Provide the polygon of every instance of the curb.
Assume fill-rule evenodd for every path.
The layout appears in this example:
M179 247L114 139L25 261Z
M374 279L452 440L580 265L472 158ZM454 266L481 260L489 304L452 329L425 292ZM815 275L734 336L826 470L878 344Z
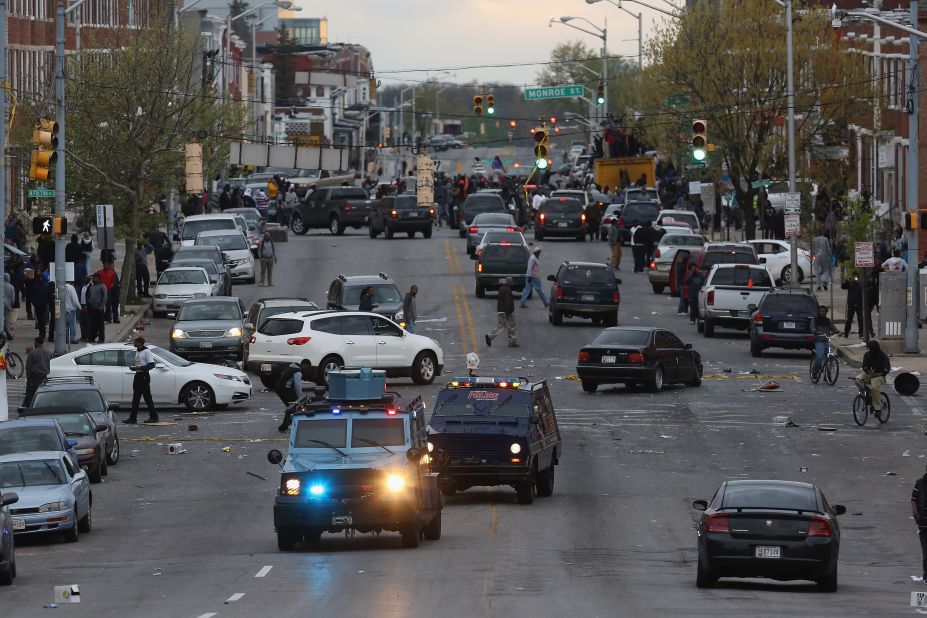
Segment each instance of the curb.
M112 342L120 342L125 340L135 328L150 308L152 304L152 299L147 299L140 305L139 305L134 316L124 322Z
M862 361L857 359L849 350L842 346L838 346L837 349L838 355L850 366L856 368L861 368L862 365Z

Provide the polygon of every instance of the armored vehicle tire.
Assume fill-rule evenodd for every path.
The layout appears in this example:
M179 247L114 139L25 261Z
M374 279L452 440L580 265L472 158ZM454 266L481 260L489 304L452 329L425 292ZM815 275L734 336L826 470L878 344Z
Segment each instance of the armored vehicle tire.
M439 540L441 536L441 512L439 511L431 521L423 529L423 533L426 540Z
M294 549L299 536L299 535L294 529L286 528L281 528L277 530L277 538L278 550L283 551L290 551Z
M421 526L420 522L418 519L401 525L400 530L403 548L415 548L419 546L421 534Z
M305 543L311 545L319 545L321 538L322 530L318 529L304 529L302 532L302 536Z
M533 504L536 493L536 489L534 479L527 480L516 483L515 487L519 504L529 505L528 504Z
M552 461L549 468L537 473L537 495L540 497L548 497L552 495L554 490L555 471L555 467Z

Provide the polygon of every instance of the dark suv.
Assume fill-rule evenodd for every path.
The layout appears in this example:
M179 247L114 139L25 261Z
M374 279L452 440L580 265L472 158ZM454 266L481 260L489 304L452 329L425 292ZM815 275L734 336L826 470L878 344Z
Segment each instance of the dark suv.
M631 229L636 226L646 223L654 223L658 217L660 210L658 205L652 202L646 201L634 201L626 204L622 210L615 224L618 228L619 238L622 242L630 241L631 233Z
M493 212L496 213L507 213L506 207L500 195L490 192L481 192L468 196L462 206L460 212L460 224L458 230L459 235L462 239L466 236L469 226L477 214Z
M749 327L751 355L758 358L764 349L771 347L813 350L815 337L818 302L814 295L801 289L773 289L766 294L754 309Z
M432 470L438 472L438 484L445 496L476 486L510 485L515 488L520 504L531 504L536 496L547 497L553 494L555 468L562 454L561 438L555 412L546 380L534 383L518 377L461 377L453 380L439 393L428 426L428 451L436 454L432 462Z
M298 204L296 211L290 214L290 228L295 234L302 235L312 228L328 229L332 235L342 235L346 227L357 229L367 224L372 201L368 199L367 193L360 187L335 187L316 189L308 195L305 201Z
M529 258L529 250L525 245L506 242L494 242L486 245L477 257L477 263L475 267L475 274L476 280L475 293L478 298L484 298L486 290L494 291L499 289L506 278L510 276L513 280L512 289L520 291L525 287L526 275Z
M406 232L410 238L414 237L416 232L421 232L425 238L430 238L432 234L434 212L433 208L418 206L416 194L403 194L396 196L385 196L371 210L369 225L369 238L376 238L382 231L387 239L392 239L395 233Z
M566 261L561 265L556 275L548 275L548 280L553 282L549 307L549 321L556 326L562 325L564 316L590 318L595 325L602 323L607 326L616 326L620 299L619 287L621 280L616 278L612 269L607 265L599 263L577 262Z
M403 297L395 283L383 272L376 276L347 276L340 274L330 285L327 297L327 309L358 311L361 291L366 287L372 287L374 292L373 301L375 306L373 312L383 315L404 326L402 315Z
M572 236L581 241L586 241L587 225L583 204L577 199L561 197L557 198L552 197L543 202L537 214L535 236L536 240L542 240L547 236Z

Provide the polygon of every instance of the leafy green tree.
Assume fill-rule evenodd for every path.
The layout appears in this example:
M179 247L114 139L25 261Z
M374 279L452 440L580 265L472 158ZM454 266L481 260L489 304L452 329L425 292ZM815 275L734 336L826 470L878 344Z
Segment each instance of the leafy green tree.
M286 27L282 25L276 29L277 37L277 43L272 54L272 63L274 67L275 81L275 97L278 104L284 104L297 98L295 79L295 70L293 64L293 56L298 50L298 45Z
M232 30L235 35L249 47L251 43L250 30L248 22L256 18L254 13L241 19L233 19L249 9L249 4L244 0L231 0L228 7L230 15L232 19Z

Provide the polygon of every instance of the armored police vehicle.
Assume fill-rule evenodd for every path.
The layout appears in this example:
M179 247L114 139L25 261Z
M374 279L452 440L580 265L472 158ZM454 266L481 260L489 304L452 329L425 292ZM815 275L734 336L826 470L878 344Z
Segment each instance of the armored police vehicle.
M438 395L428 426L428 451L440 455L433 458L432 469L438 472L441 491L447 496L474 486L510 485L515 489L520 503L531 504L536 496L547 497L553 494L555 469L561 455L561 439L554 409L546 381L531 383L524 378L510 377L460 377L450 382Z
M424 415L425 409L420 396L403 409L396 402L397 395L385 392L385 371L348 368L330 373L328 398L321 400L305 401L293 412L286 460L278 449L268 452L268 460L275 465L283 461L279 488L274 507L274 522L280 551L293 550L297 542L318 543L323 532L344 533L346 537L368 532L395 531L401 533L403 547L417 547L421 537L431 540L440 539L442 499L437 483L437 474L430 471Z

